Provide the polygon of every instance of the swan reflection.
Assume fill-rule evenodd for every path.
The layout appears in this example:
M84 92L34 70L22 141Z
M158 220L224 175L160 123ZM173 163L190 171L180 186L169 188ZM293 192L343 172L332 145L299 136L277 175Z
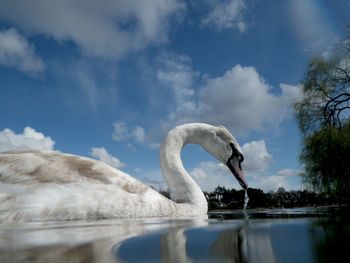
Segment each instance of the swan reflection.
M141 237L151 233L158 233L167 229L172 229L176 226L180 228L197 227L208 225L207 217L195 219L179 219L175 220L167 219L114 220L105 220L89 222L83 221L71 222L31 223L7 225L0 225L0 262L64 262L120 262L112 252L120 246L124 241L136 236Z
M331 248L336 251L335 255L346 255L348 246L349 224L340 223L333 227L334 223L318 219L305 218L295 219L261 219L209 220L205 218L196 220L189 219L175 220L142 220L83 222L11 225L0 225L0 262L130 262L253 262L318 262L323 258L331 259L335 256L326 258L325 254ZM323 262L335 262L329 260Z
M145 262L222 262L241 263L250 262L254 263L263 261L272 263L277 262L275 258L275 252L273 248L270 234L268 225L262 225L262 228L258 227L251 227L248 222L242 222L238 223L225 224L219 223L206 227L193 228L179 227L175 227L165 232L161 232L143 237L136 237L125 241L121 244L115 250L116 259L125 262L139 262L140 258Z
M261 257L267 260L263 262L275 262L271 245L270 236L259 233L251 233L247 234L245 223L235 224L220 224L211 226L211 228L205 227L193 228L179 227L175 227L165 232L161 232L145 237L136 237L125 241L115 249L115 253L117 260L124 262L138 262L141 257L144 262L234 262L261 262ZM256 243L264 244L261 249L255 250ZM257 254L251 256L252 251Z
M0 262L141 262L231 262L235 263L242 262L261 262L261 258L265 258L264 262L275 262L270 236L250 228L247 222L240 220L233 222L219 222L209 223L206 218L193 220L153 220L125 221L79 222L67 224L26 224L12 228L3 226L0 230Z

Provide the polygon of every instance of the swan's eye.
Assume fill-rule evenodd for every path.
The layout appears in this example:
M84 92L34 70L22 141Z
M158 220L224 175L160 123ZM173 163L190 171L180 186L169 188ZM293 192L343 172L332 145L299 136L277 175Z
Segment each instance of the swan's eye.
M244 158L242 154L240 154L239 157L239 161L240 163L244 161Z
M230 146L232 150L232 156L237 157L238 157L239 161L239 162L243 162L244 161L244 157L243 156L236 148L233 143L230 143Z

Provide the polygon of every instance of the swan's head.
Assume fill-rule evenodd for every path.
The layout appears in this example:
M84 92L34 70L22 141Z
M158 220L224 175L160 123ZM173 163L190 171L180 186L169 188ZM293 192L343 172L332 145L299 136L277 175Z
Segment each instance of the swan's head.
M223 126L215 127L210 134L208 142L204 143L204 147L215 156L218 160L227 165L230 170L244 189L248 187L241 165L244 160L243 154L241 149L237 141L233 135Z

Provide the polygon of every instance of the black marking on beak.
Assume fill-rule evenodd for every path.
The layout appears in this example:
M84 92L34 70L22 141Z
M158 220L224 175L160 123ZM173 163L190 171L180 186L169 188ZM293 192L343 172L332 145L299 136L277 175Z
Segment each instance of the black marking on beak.
M244 157L243 156L235 147L233 143L230 143L231 148L232 150L232 154L230 158L228 159L227 164L228 167L236 178L242 187L242 188L247 189L248 186L244 178L244 175L241 167L241 163L244 161Z

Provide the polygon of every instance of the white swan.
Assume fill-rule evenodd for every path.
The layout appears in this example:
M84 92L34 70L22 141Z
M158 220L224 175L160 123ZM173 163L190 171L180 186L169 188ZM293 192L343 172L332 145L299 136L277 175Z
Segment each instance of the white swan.
M182 164L180 154L182 148L189 143L200 144L220 161L227 165L236 177L243 188L247 188L247 184L240 166L243 158L241 149L235 138L222 126L218 127L200 123L193 123L178 126L169 131L160 147L160 163L163 174L170 188L171 200L166 198L151 188L125 173L97 160L53 151L18 151L0 153L0 222L11 222L90 219L109 218L154 217L167 216L198 216L207 214L207 202L200 188L186 171Z

